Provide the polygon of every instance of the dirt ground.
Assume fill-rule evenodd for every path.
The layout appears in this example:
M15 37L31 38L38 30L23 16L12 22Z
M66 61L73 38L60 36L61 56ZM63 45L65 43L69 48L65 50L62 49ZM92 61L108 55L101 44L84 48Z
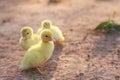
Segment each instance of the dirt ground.
M114 32L107 35L101 34L103 35L88 35L86 39L83 38L101 22L107 20L109 16L113 16L112 15L115 10L116 14L114 20L118 23L120 24L120 0L60 0L60 2L56 3L50 2L47 0L0 0L0 80L120 80L120 33L118 33ZM66 41L63 46L56 46L52 58L44 65L44 69L48 70L48 75L40 75L36 70L32 70L27 72L21 72L18 68L25 52L25 50L21 48L18 41L19 41L20 35L20 30L22 26L31 26L34 30L35 33L40 26L41 22L41 21L46 19L50 19L53 23L55 25L59 26L65 36L66 40Z

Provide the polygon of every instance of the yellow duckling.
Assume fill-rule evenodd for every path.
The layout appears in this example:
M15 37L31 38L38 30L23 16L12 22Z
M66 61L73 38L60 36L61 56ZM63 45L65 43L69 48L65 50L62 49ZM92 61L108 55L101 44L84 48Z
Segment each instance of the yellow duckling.
M50 29L53 34L54 39L55 37L55 42L59 44L62 44L63 43L65 39L60 29L56 26L52 25L52 22L48 20L44 20L44 22L43 20L41 24L42 28L38 29L38 34L40 35L42 30L46 29Z
M32 68L37 68L37 70L39 66L40 67L42 65L51 58L54 48L54 44L52 40L53 39L52 34L52 32L50 30L46 29L47 30L43 30L41 33L41 40L38 44L34 45L30 48L29 48L25 54L25 55L20 66L21 71L22 70L26 70Z
M33 34L33 31L31 27L25 26L27 27L23 27L21 30L21 37L19 41L20 45L25 49L27 49L31 47L32 45L37 44L40 40L40 36L37 34Z

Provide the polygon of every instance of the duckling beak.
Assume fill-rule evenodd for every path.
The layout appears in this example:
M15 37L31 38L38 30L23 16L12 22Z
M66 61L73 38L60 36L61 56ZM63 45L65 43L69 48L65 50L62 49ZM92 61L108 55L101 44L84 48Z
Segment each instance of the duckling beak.
M23 41L26 40L26 37L23 36L21 37Z
M56 41L52 36L51 41L55 42Z

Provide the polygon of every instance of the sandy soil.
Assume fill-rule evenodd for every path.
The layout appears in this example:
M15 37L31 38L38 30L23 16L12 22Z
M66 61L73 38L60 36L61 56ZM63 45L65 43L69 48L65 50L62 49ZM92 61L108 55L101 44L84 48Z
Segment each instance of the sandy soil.
M51 3L50 4L48 0L0 0L0 80L120 80L120 33L113 32L113 33L107 35L101 34L103 35L88 35L86 39L84 39L87 33L88 33L92 30L101 22L105 20L110 16L112 16L114 10L115 12L116 10L116 16L114 19L116 22L120 24L120 0L61 0L61 2L57 3ZM21 48L18 42L18 41L20 37L20 28L27 25L33 27L35 33L40 26L40 22L45 19L49 19L54 23L52 24L58 25L64 34L66 38L66 43L62 46L56 46L52 58L44 65L44 69L48 70L48 74L45 76L46 75L41 75L36 71L35 70L26 72L20 72L18 68L21 60L25 52L25 50Z

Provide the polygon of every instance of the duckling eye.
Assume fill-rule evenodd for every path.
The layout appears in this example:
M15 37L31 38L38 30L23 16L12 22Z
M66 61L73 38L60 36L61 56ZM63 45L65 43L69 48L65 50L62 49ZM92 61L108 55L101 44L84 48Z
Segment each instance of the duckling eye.
M49 37L47 35L44 37Z
M29 34L29 32L26 33Z

